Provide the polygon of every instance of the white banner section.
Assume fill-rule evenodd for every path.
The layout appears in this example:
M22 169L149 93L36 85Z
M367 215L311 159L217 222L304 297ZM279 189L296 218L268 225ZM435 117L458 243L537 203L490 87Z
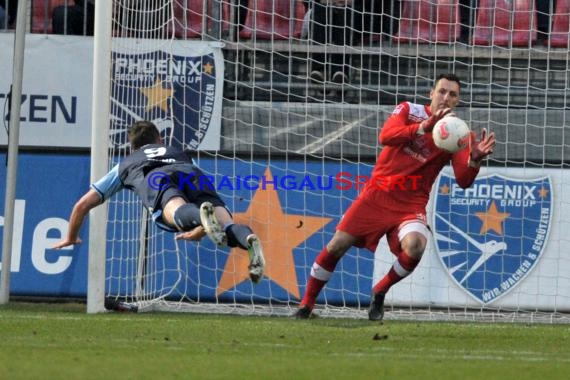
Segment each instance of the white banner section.
M146 41L116 39L113 43L111 134L114 142L124 138L116 138L135 120L145 119L154 121L166 137L170 137L172 142L182 144L192 149L218 150L220 141L221 116L224 69L221 48L214 43L181 40L153 42L152 46ZM91 124L93 52L93 38L87 37L30 34L26 36L22 104L20 122L20 146L85 148L90 146ZM0 106L7 108L12 78L14 34L0 32L0 72L4 73L0 78ZM6 145L8 140L6 133L0 133L0 145Z
M387 303L398 306L411 306L453 308L499 308L507 310L543 310L570 311L570 238L568 222L570 218L570 196L563 190L570 185L570 171L549 169L497 168L483 168L473 185L468 189L462 189L456 184L451 168L446 168L435 183L428 209L428 218L432 234L421 262L411 275L392 287L387 296ZM390 252L384 237L375 254L374 284L387 272L395 258Z

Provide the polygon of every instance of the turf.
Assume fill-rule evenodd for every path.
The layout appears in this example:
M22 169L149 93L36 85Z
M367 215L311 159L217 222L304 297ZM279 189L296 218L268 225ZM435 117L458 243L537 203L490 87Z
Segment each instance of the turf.
M382 324L361 320L335 319L319 319L304 321L282 318L162 313L131 314L125 313L86 314L84 304L11 303L0 307L0 379L291 379L525 379L568 379L570 372L570 325L544 325L469 323L404 322L387 321Z

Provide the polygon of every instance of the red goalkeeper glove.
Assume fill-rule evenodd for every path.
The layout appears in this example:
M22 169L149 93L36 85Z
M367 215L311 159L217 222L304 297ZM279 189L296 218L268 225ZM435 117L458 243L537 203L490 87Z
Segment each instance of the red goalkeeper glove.
M433 114L427 119L421 122L418 129L418 134L423 134L432 131L436 123L440 120L445 116L451 113L452 109L450 108L444 108L446 109L441 109L437 111Z
M479 167L482 160L493 152L493 150L496 144L496 141L494 132L487 134L487 130L483 128L479 141L477 141L475 133L471 133L470 142L470 155L469 166L475 167Z

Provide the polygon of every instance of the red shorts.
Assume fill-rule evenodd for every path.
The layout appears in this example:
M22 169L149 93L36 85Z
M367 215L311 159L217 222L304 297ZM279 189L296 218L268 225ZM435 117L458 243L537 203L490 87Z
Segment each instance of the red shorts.
M399 227L409 221L417 221L426 225L427 220L425 210L410 210L409 206L402 205L400 210L397 211L389 208L383 207L381 202L382 194L366 194L369 193L379 193L375 191L373 192L364 192L355 200L342 217L336 229L347 233L359 239L355 246L361 248L366 248L375 253L379 240L386 234L391 251L395 254L398 254L400 250L400 244L398 236Z

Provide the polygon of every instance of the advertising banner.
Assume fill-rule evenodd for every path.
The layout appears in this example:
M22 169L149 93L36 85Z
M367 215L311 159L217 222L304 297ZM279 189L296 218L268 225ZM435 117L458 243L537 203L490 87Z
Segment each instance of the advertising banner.
M570 183L570 172L562 170L542 169L483 169L473 186L464 190L456 185L451 172L446 168L434 186L428 216L432 232L424 257L415 272L392 288L387 297L388 304L407 306L532 308L570 310L570 263L562 248L570 241L565 233L570 215L570 202L561 190ZM214 245L206 239L201 243L183 242L183 256L175 256L176 247L172 234L167 233L153 253L160 256L161 267L152 270L169 273L164 284L175 283L179 291L192 299L251 302L252 297L260 302L299 300L304 291L313 261L333 235L342 214L356 196L371 168L367 165L273 160L269 162L201 158L197 162L211 180L232 211L236 221L249 224L260 237L265 250L268 266L265 279L254 288L249 281L244 250L221 248L214 252ZM83 244L68 250L54 250L50 247L65 234L72 206L89 186L89 158L85 155L22 154L19 169L12 264L12 295L86 296L88 241L86 225L82 231ZM367 304L373 283L387 272L394 259L383 238L376 253L352 248L341 261L318 301L332 304ZM126 264L107 267L109 278L128 278ZM116 235L108 244L108 252L121 253L121 244L129 239ZM112 205L110 215L117 220L137 213L115 212ZM184 281L178 282L179 273L170 270L181 267L185 270ZM0 208L0 228L4 222L3 204ZM5 178L5 166L0 165L0 180ZM124 286L124 291L135 291L133 284ZM4 197L4 187L0 187L0 197Z
M451 169L446 168L434 185L428 210L429 222L433 233L421 262L411 276L392 288L387 298L388 302L398 305L476 307L528 308L533 309L570 308L570 279L561 268L570 268L560 249L565 239L563 223L570 215L570 205L565 201L563 189L570 180L569 171L559 170L508 168L483 168L472 186L462 190L455 182ZM375 256L375 280L380 279L389 269L394 259L388 252L387 242L383 238Z
M175 144L185 144L192 149L218 150L220 142L221 112L224 70L223 56L220 47L214 43L177 40L162 44L157 48L157 40L151 45L142 40L132 40L114 39L112 57L111 130L112 141L119 145L125 143L125 130L133 121L145 119L154 121L168 140ZM91 132L93 59L93 39L89 37L29 34L26 38L21 115L20 120L20 142L21 146L90 148ZM0 76L0 104L8 104L12 77L13 33L0 33L0 72L10 74ZM6 145L8 140L4 132L0 137L0 145ZM9 114L4 120L9 121Z

